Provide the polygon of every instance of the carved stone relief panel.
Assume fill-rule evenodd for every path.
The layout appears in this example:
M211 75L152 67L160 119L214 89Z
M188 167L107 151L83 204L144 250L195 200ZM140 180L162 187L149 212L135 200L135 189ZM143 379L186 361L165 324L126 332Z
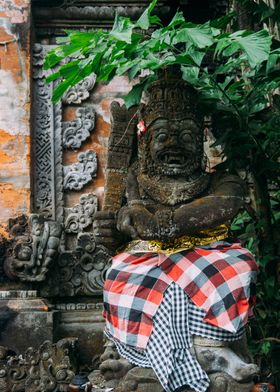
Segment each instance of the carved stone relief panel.
M79 190L95 177L97 169L97 160L95 151L87 151L78 155L78 162L71 165L63 166L63 147L77 149L87 138L94 127L95 113L91 107L80 107L76 112L76 120L69 122L62 122L62 107L61 103L54 104L51 99L54 84L46 83L44 78L48 74L43 69L44 58L47 52L52 47L36 44L33 51L33 77L34 81L33 94L34 109L33 136L33 209L44 216L63 223L63 209L64 205L63 194L64 190ZM95 77L90 77L69 91L65 100L69 102L80 102L89 95L89 90L93 88L95 81Z
M92 295L101 294L103 283L103 279L110 257L105 248L96 245L92 237L91 230L95 213L98 207L97 197L93 192L81 193L85 186L90 187L97 174L97 155L95 150L84 148L84 143L90 146L88 140L95 127L95 112L92 105L82 103L88 98L95 84L96 79L95 75L89 76L65 94L61 102L57 104L52 103L51 98L54 85L45 83L44 78L47 74L43 67L44 58L47 52L52 47L45 45L35 45L33 63L34 93L33 156L33 208L37 215L59 223L62 227L63 232L61 245L56 260L51 269L45 282L40 284L40 294L48 297L59 296ZM64 112L69 106L74 120L68 121L63 121ZM71 205L69 196L73 193L80 194L79 203ZM71 161L64 160L68 150L71 154Z
M52 266L59 252L62 230L62 225L55 221L49 220L41 215L36 214L32 214L28 217L24 215L9 220L7 231L8 236L6 240L1 242L0 247L0 283L16 281L27 282L41 282L45 280L49 270Z
M66 148L78 149L86 139L90 136L90 132L94 129L95 121L95 113L92 107L80 107L76 112L76 120L69 122L63 122L62 127L63 131L63 147Z
M0 388L2 392L21 391L27 391L34 392L47 391L51 392L66 391L77 370L77 338L66 338L58 341L55 345L46 340L39 348L29 347L24 354L16 355L8 351L7 347L0 346Z
M65 208L65 233L77 233L81 232L85 229L92 225L94 213L96 212L98 207L98 203L97 196L93 193L89 193L87 194L83 194L80 198L80 203L71 208Z
M75 86L70 89L70 90L66 92L62 98L62 102L65 104L69 104L73 103L75 104L79 104L83 101L89 97L90 93L89 93L93 88L96 82L96 76L97 75L93 74L87 77L80 82Z
M85 296L100 295L102 291L105 275L109 266L110 256L106 248L100 245L95 244L92 233L80 233L77 237L77 245L75 251L65 251L60 253L57 263L52 271L48 284L41 287L41 295L46 297L55 296L59 297L78 296ZM51 293L49 287L51 286L52 288Z
M129 0L118 1L106 0L101 1L83 0L33 0L33 12L37 35L46 37L47 36L62 35L64 29L69 29L74 28L79 29L94 29L101 28L108 29L112 27L116 13L117 14L137 20L151 2L148 0L139 0L135 1ZM156 9L157 14L163 18L167 16L171 8L168 0L159 0Z
M54 221L47 221L44 217L37 214L31 214L28 224L20 225L20 221L26 223L28 218L21 216L18 223L17 220L10 220L10 232L12 232L15 226L24 227L24 232L19 231L10 237L13 239L7 244L6 255L4 266L4 270L7 276L11 279L17 279L25 282L40 282L44 280L58 252L62 230L61 224Z
M96 176L97 168L97 159L95 151L89 150L84 153L80 153L78 156L78 162L71 165L65 166L63 168L63 172L64 180L63 184L65 190L80 190L89 182Z
M61 223L63 222L63 180L61 124L62 124L62 108L61 103L53 104L51 98L53 88L53 84L46 84L44 80L46 73L43 69L43 63L47 48L41 45L35 45L33 51L33 149L32 153L33 165L33 210L43 215L44 217L55 220Z

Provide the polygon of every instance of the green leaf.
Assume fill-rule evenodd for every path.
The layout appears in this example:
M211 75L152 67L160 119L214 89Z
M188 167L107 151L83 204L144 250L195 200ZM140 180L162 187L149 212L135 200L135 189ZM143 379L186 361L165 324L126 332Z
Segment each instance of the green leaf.
M151 12L152 12L156 5L158 0L153 0L150 4L149 6L143 13L137 21L136 24L136 26L144 30L148 30L152 23L156 23L160 22L160 19L157 17L150 17Z
M240 50L240 46L238 42L232 42L231 44L226 47L223 51L223 55L227 57L229 57L235 54L236 53Z
M128 70L128 76L130 81L132 81L138 73L142 68L142 66L140 62L138 60L138 63Z
M71 55L71 56L75 56L73 55L77 54L79 55L83 46L80 45L82 44L75 42L77 43L71 44L66 45L68 46L63 46L62 50L63 52L63 56L64 58Z
M60 62L63 58L63 53L60 49L60 53L58 55L57 52L59 52L55 49L49 52L48 53L45 59L43 68L46 70L53 68L54 66Z
M262 343L261 348L261 353L265 355L266 355L270 352L271 348L271 343L267 341L266 341Z
M259 6L257 12L258 10L258 14L259 12L261 17L260 20L261 22L268 18L273 16L275 11L275 10L267 5L264 1L260 1L258 5Z
M204 58L206 53L204 51L198 50L197 50L193 47L191 47L187 52L192 60L194 61L195 65L196 65L200 66L202 62L203 58Z
M151 38L150 40L146 42L145 47L149 48L153 51L155 52L160 51L161 47L161 41L159 39L155 39Z
M82 80L85 78L79 72L75 74L73 74L67 79L62 82L54 89L53 94L52 101L56 104L59 100L68 89L74 86Z
M140 103L142 94L145 86L144 83L140 83L140 84L135 85L129 93L124 97L124 101L126 106L129 110L129 108Z
M115 75L116 75L115 69L116 69L115 65L109 64L102 68L102 73L99 74L99 80L106 81L111 80L111 78Z
M232 20L236 15L236 12L232 11L226 15L217 19L210 21L210 26L215 28L218 29L225 29L227 26Z
M61 76L64 78L72 77L73 73L78 73L79 71L79 60L75 60L61 66L59 71Z
M71 43L76 44L80 44L81 47L87 45L92 41L96 41L96 38L102 34L100 31L94 32L87 32L73 31L69 30L68 32Z
M198 81L199 69L199 67L185 67L183 66L181 67L183 79L193 85L196 85Z
M61 77L61 76L60 72L56 72L52 73L45 78L47 79L45 79L47 83L51 82Z
M212 45L214 41L212 32L209 23L202 25L195 25L191 23L186 23L186 27L179 30L174 37L173 44L184 43L190 43L199 48L204 48Z
M268 58L267 62L266 71L269 72L274 71L277 66L278 61L280 58L280 50L278 49L276 50L271 52Z
M151 15L149 19L150 19L150 24L153 25L158 25L162 26L162 22L160 18L156 15Z
M238 57L240 58L230 58L226 63L219 66L218 65L214 72L216 74L230 74L234 73L239 72L240 67L244 62L244 60L242 56Z
M127 108L129 108L140 103L143 91L147 90L151 83L156 79L155 75L151 75L138 84L134 86L133 87L131 91L124 97L124 101Z
M133 29L135 26L131 21L130 19L126 17L120 16L117 14L116 15L113 27L110 33L110 35L118 40L123 41L127 43L131 43L131 40Z
M255 33L241 32L237 32L230 35L230 37L238 43L245 53L247 57L249 64L253 68L260 64L264 61L267 60L269 55L272 39L268 32L266 30L262 30Z
M274 275L267 278L264 285L266 289L267 294L269 298L272 298L274 294L275 289L277 286ZM271 259L267 261L271 261Z
M175 27L179 25L180 25L185 22L185 17L184 19L183 12L181 11L177 11L176 13L170 22L168 26L168 29L172 28L170 27Z
M218 39L214 53L214 58L217 57L218 57L222 54L223 50L229 46L231 42L229 38L229 34L227 32L226 34L222 34Z
M187 54L184 54L176 56L174 58L175 61L173 61L174 63L179 64L185 65L189 64L190 65L195 66L196 64L191 57Z
M123 64L118 67L116 74L118 75L122 75L128 71L130 69L136 65L139 64L139 60L138 58L131 61L127 61L123 63Z
M148 30L150 26L150 23L149 16L147 8L138 20L136 24L137 26L138 27L144 30Z
M258 311L258 315L262 318L260 319L265 320L267 317L267 313L262 309L258 308L257 313Z
M95 57L93 59L91 63L91 72L95 72L97 75L97 81L99 77L99 71L100 73L99 69L103 55L103 53L97 53Z
M64 45L69 43L70 41L70 40L69 36L65 36L67 37L57 37L56 39L56 43L60 45Z

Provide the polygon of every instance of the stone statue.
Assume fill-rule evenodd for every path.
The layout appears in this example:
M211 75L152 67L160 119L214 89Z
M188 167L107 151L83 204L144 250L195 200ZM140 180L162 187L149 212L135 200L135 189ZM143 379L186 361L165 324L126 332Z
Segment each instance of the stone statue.
M250 312L251 300L250 287L254 285L257 268L252 255L237 242L230 241L228 232L229 222L243 205L245 192L243 184L236 174L225 172L206 173L203 146L203 121L196 91L179 77L177 70L165 68L157 81L152 84L148 92L148 102L137 110L128 111L114 102L112 109L112 132L107 165L107 190L103 212L97 213L94 225L95 240L110 247L113 253L120 247L107 274L104 289L104 312L106 320L106 335L112 343L107 346L103 355L100 370L113 386L118 386L117 391L163 391L186 390L220 392L251 391L252 381L258 370L251 360L246 348L245 328ZM135 130L138 115L138 124Z

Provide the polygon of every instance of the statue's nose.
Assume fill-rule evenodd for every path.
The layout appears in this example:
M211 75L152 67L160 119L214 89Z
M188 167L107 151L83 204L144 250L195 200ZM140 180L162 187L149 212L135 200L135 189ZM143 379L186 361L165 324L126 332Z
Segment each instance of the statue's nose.
M178 135L172 134L170 134L168 138L168 142L167 140L169 146L179 145L177 144L179 144L179 140Z

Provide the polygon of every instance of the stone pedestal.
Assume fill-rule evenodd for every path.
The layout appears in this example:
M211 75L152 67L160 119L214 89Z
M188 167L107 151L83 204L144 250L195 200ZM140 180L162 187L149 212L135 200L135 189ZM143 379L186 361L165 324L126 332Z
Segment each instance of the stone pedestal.
M46 340L53 342L53 332L54 316L55 312L49 309L47 302L41 298L37 297L37 291L17 290L15 291L0 291L0 343L2 346L6 346L17 353L23 353L29 346L38 347Z

